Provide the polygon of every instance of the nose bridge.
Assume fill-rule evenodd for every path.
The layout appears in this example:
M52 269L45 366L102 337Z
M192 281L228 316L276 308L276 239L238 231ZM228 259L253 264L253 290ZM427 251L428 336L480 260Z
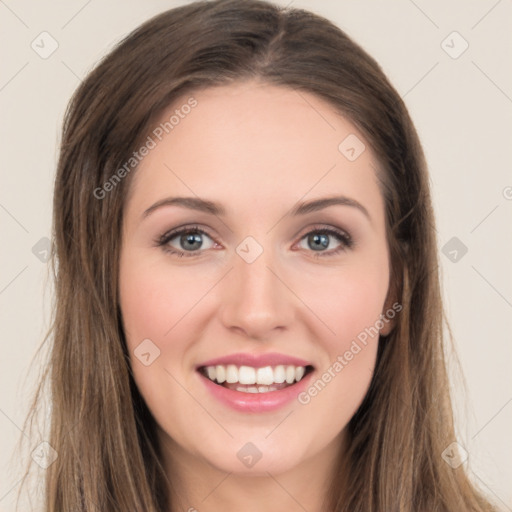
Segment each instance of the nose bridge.
M275 273L279 275L276 255L269 246L264 248L253 239L249 237L237 247L236 252L233 256L233 270L228 278L223 311L223 320L226 327L237 327L243 330L250 337L259 338L267 336L270 331L277 327L284 327L291 319L291 298L285 287Z

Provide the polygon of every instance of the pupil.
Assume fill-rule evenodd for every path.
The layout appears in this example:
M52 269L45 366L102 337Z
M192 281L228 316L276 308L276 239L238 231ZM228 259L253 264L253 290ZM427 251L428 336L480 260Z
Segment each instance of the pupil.
M197 233L193 234L188 234L181 237L183 243L186 249L187 247L186 244L187 243L193 244L194 242L198 242L198 247L188 247L188 248L193 249L199 249L202 244L202 242L200 234Z
M312 238L313 242L313 248L317 247L321 247L326 248L328 245L329 239L328 241L328 236L324 234L316 234L310 236L310 241Z

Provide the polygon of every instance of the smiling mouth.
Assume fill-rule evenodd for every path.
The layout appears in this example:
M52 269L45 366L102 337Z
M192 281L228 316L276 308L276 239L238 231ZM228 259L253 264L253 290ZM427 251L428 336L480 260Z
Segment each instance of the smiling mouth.
M310 374L315 368L311 365L304 366L284 365L268 366L260 368L256 368L248 366L224 365L218 365L214 366L205 366L198 368L199 373L217 385L233 390L248 393L266 393L280 390L294 385L299 382L306 376Z

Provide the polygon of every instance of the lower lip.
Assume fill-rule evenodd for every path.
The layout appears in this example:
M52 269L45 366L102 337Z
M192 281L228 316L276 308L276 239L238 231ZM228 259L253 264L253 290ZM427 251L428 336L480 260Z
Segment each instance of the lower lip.
M221 402L235 410L243 412L247 412L258 413L274 411L297 399L297 396L307 388L314 372L312 371L297 383L279 390L262 393L248 393L229 389L217 384L198 372L207 389Z

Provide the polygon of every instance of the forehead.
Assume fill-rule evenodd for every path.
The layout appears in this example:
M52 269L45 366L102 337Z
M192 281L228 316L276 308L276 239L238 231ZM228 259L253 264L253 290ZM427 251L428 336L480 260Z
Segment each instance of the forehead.
M378 189L375 170L378 165L367 142L357 128L346 118L336 113L333 106L316 95L287 87L251 82L208 88L183 96L164 112L159 121L160 131L167 126L160 140L153 135L156 145L141 162L134 176L132 195L135 203L144 202L144 196L157 200L164 194L177 192L235 202L237 198L246 204L249 199L257 202L262 196L272 202L296 201L306 194L314 196L334 192L349 193L378 204ZM345 140L359 152L364 149L356 159L347 158ZM182 108L190 103L191 96L196 104L193 108Z

